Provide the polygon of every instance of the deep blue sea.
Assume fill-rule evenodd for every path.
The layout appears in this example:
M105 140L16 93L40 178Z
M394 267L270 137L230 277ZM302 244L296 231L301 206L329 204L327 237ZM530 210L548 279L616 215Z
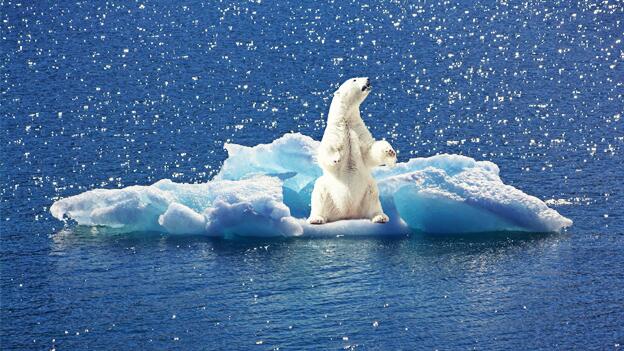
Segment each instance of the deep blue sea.
M0 0L0 266L0 350L172 349L191 350L239 349L484 350L624 350L624 17L624 4L619 1L455 1L275 1L40 1ZM269 142L292 130L321 139L331 95L341 82L352 76L370 76L374 89L362 108L362 116L375 137L388 139L399 153L399 161L443 153L460 154L497 163L504 181L545 201L575 224L560 234L417 235L390 239L385 237L305 239L212 239L200 236L174 237L156 233L104 234L97 228L69 226L51 217L48 209L55 200L91 189L150 184L164 178L190 183L210 181L226 157L224 142L252 145Z

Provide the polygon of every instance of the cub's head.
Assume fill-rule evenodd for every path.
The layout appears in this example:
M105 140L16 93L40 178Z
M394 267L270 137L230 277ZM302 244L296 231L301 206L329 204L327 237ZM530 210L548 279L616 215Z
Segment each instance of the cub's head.
M338 99L343 103L348 106L359 106L365 99L368 95L372 88L369 78L365 77L360 77L358 78L353 78L349 79L342 84L334 94L334 100Z

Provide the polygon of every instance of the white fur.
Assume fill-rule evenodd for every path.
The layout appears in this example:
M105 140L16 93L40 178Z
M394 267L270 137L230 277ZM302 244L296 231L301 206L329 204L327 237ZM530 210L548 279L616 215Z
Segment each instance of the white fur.
M310 224L320 224L343 219L353 219L370 218L373 222L384 223L389 219L382 211L377 185L371 174L372 167L383 165L393 166L396 162L396 153L387 141L375 141L361 118L359 108L370 92L370 85L367 78L352 78L343 83L335 93L329 111L327 126L318 151L317 160L324 173L317 179L312 195L311 214L308 220Z

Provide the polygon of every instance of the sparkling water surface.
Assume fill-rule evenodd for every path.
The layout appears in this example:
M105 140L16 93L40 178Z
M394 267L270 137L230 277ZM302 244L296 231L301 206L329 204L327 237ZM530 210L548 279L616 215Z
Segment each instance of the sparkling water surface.
M147 349L567 349L622 349L624 344L624 207L623 177L624 5L618 1L538 1L296 2L191 2L143 1L61 2L0 0L0 99L1 291L0 348L8 350ZM269 142L292 130L320 139L329 103L337 84L352 76L370 76L374 89L362 108L362 116L375 137L388 139L399 153L399 160L451 152L497 163L504 181L546 201L575 224L561 234L498 233L463 236L419 235L397 238L355 238L259 240L219 240L202 237L173 237L155 233L112 234L99 228L67 226L49 216L49 207L55 200L96 188L116 188L169 178L177 182L208 182L226 157L224 142L252 145Z

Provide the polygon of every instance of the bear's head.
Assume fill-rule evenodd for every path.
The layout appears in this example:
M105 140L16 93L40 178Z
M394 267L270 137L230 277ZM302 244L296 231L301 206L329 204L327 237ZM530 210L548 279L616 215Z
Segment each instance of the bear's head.
M342 84L334 94L334 99L339 99L340 102L348 106L358 106L365 100L372 88L369 78L365 77L361 77L357 78L353 78L349 79Z

